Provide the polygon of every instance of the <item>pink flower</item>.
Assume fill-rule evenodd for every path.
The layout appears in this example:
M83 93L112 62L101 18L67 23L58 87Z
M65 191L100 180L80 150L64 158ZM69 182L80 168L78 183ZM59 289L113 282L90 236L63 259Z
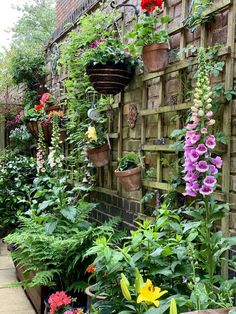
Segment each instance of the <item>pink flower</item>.
M191 130L195 129L196 128L196 124L194 123L190 124L187 124L186 129Z
M196 162L199 158L199 156L198 152L194 149L192 149L189 154L188 156L190 161L192 162Z
M209 194L213 193L213 188L212 187L207 185L203 185L199 190L199 194L200 193L205 196L206 195L211 195Z
M206 161L199 161L196 165L196 170L200 172L204 172L208 171L209 167L209 166Z
M182 194L185 196L197 197L195 196L197 196L197 192L192 188L190 187L186 187L186 191Z
M194 173L190 171L188 172L187 173L184 177L183 179L188 182L194 181L198 179L199 178L199 174Z
M189 141L190 139L190 142L192 145L199 141L201 137L201 135L197 134L195 135L191 137L190 137Z
M211 135L207 137L205 143L208 148L213 149L214 149L214 148L216 145L216 143L214 135Z
M219 170L222 166L222 160L220 156L218 156L216 157L211 159L211 163L217 167Z
M211 186L211 187L215 185L217 181L216 181L215 177L211 176L206 176L204 180L203 181L204 185Z
M203 144L199 144L196 149L196 152L200 155L202 155L206 153L207 151L207 149L205 145Z
M40 100L40 104L45 104L45 103L51 96L51 94L49 93L44 93L41 98Z
M208 128L202 128L200 132L203 134L206 134L208 132L207 129Z
M208 111L210 112L207 112L206 116L209 118L211 118L213 116L213 112L212 111Z
M68 310L63 313L64 314L73 314L75 312Z
M185 161L184 166L185 167L185 171L192 171L196 169L195 165L191 162L189 161Z
M211 175L214 175L218 173L218 172L217 168L213 165L209 165L209 170Z

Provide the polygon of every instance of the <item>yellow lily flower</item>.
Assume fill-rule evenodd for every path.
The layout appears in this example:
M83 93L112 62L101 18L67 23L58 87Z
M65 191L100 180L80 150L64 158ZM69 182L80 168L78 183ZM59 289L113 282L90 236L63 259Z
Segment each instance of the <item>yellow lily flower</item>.
M131 296L128 288L129 286L129 282L125 275L123 274L121 274L120 284L122 292L122 293L124 297L127 301L131 301Z
M85 133L89 141L96 141L97 143L97 139L98 140L96 131L95 127L93 127L89 126L88 129L89 130Z
M140 303L144 301L145 303L150 304L154 304L157 308L160 304L160 302L158 300L160 297L168 292L167 290L161 291L161 288L157 287L154 287L150 279L147 279L147 280L144 286L140 288L140 293L137 299L137 303Z

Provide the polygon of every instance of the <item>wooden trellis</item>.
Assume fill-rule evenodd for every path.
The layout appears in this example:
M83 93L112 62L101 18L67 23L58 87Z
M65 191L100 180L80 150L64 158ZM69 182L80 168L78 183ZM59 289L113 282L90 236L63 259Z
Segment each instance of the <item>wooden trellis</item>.
M180 61L169 66L163 71L152 73L144 74L142 78L142 104L139 113L141 117L141 148L144 153L151 152L155 152L157 165L156 170L156 179L151 181L149 180L143 180L143 189L152 188L168 191L171 188L169 184L163 181L163 177L161 161L161 155L167 153L174 153L174 150L168 145L154 145L147 143L146 132L148 127L146 119L150 116L157 116L157 131L156 138L163 138L163 125L162 118L163 114L174 112L178 113L186 110L190 108L192 104L184 101L182 96L177 97L177 104L173 105L165 104L165 96L164 92L166 75L173 73L184 73L188 66L197 64L197 60L187 60L184 53L180 57ZM228 10L228 29L226 45L219 50L219 57L224 57L225 61L225 89L233 88L235 43L236 2L231 0L223 0L214 4L204 12L205 15L212 14L216 14L224 10ZM216 200L225 202L229 202L230 180L230 158L231 148L230 144L231 128L231 101L224 105L223 116L223 131L227 139L227 144L223 150L217 148L217 152L221 154L223 158L222 179L221 191L217 191L213 194ZM122 93L119 100L113 107L118 117L117 133L110 133L110 138L114 141L118 141L118 158L122 156L123 148L123 134L122 130L123 124L123 114L124 96ZM181 21L168 31L170 36L180 33L180 51L186 46L186 29L183 25L182 21L187 17L189 5L189 0L182 0L182 10ZM153 109L148 109L148 89L147 85L150 80L160 78L159 91L159 97L161 105L157 108ZM108 170L108 185L105 189L100 187L98 190L121 195L121 188L118 183L117 192L113 187L112 182L113 170L117 162L114 160ZM206 25L201 25L200 46L206 48L207 40L207 32ZM226 236L229 232L229 226L228 215L222 221L222 231ZM223 267L224 271L224 276L227 277L227 267ZM170 8L166 7L164 14L168 14ZM176 128L180 128L179 121L176 121ZM109 130L112 130L110 121ZM182 192L181 187L178 191Z

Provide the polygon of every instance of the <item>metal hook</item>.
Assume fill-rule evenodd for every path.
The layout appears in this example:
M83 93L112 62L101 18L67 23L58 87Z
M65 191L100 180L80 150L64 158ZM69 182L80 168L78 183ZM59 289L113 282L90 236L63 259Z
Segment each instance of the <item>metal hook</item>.
M139 10L135 5L131 4L127 4L121 3L123 4L116 5L114 0L112 2L111 0L110 6L115 9L117 9L121 7L132 7L134 9L136 17L138 17L139 13Z

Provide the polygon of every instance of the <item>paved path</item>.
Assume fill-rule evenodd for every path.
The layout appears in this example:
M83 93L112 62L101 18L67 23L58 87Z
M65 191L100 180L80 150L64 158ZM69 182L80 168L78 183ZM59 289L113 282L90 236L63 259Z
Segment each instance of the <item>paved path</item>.
M16 280L15 268L7 248L6 244L3 244L0 239L0 314L34 314L36 313L27 297L22 288L6 288L4 285L17 281Z

